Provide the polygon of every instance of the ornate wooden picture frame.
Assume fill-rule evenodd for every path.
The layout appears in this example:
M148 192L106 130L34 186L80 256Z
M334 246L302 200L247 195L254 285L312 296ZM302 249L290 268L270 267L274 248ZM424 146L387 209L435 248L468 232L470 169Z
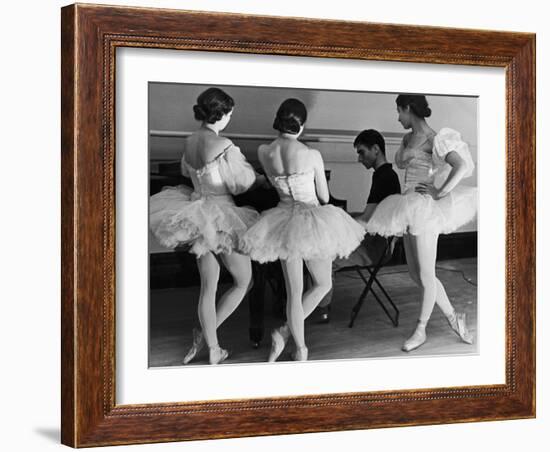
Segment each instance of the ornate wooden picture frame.
M75 447L188 440L492 420L535 417L535 38L534 34L349 22L75 4L62 9L62 389L62 443ZM493 385L230 400L133 405L115 404L115 290L115 79L116 49L122 47L205 51L425 63L452 64L506 68L506 323L505 384Z

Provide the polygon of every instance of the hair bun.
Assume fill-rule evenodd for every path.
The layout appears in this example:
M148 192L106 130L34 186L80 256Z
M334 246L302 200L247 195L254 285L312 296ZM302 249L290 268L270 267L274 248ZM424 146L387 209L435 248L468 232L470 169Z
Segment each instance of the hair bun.
M304 104L300 100L293 98L289 98L282 103L277 111L273 126L274 129L282 133L298 134L299 133L307 118L307 110Z
M275 119L274 128L279 131L283 133L288 133L295 134L300 131L301 125L299 121L295 117L291 116L285 117L278 117Z
M397 96L396 101L397 105L403 108L409 107L414 114L422 118L425 118L430 116L432 112L428 105L428 103L425 95L405 94L401 94Z
M234 108L234 101L232 97L219 88L213 87L207 89L198 96L196 105L193 106L194 115L196 120L203 121L213 124L221 119L224 115L229 113Z
M199 105L194 105L193 108L195 119L200 121L204 121L207 117L207 115L204 109Z

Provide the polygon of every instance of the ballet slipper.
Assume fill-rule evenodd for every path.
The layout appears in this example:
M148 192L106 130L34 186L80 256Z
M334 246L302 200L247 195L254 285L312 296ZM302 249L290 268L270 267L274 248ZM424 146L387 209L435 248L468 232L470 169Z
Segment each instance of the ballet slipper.
M228 350L223 349L218 345L219 346L211 347L209 349L209 361L211 365L219 364L226 360L228 358L229 354Z
M194 328L193 331L193 343L191 347L185 356L183 360L183 364L187 364L194 359L197 354L201 351L205 344L204 336L201 330Z
M295 352L293 353L292 357L294 361L307 361L308 359L308 348L305 346L301 347L297 347Z
M447 318L448 322L452 329L460 338L464 342L468 344L473 344L473 338L472 334L468 330L466 324L466 313L461 313L455 312L454 314Z
M272 342L271 350L268 358L268 362L275 362L281 354L285 347L289 337L288 333L285 333L286 329L284 325L282 327L274 329L271 334Z
M425 343L426 339L426 335L425 328L417 327L414 332L405 342L402 347L402 351L409 352L419 347Z

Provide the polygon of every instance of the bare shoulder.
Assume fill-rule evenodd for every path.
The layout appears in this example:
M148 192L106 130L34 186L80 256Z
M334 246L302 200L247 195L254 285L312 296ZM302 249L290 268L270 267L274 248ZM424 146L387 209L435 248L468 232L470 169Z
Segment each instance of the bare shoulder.
M269 150L271 145L269 144L260 144L258 148L258 154L264 153Z
M311 148L308 149L309 155L309 156L313 161L317 163L321 162L322 163L323 161L321 152L319 150Z
M314 156L317 157L321 157L321 152L318 150L314 148L308 148L309 152Z
M233 145L232 141L230 139L223 137L215 136L212 137L209 145L207 145L208 150L207 155L208 160L215 158L222 154L222 153Z
M232 145L233 145L233 143L229 138L217 136L216 138L215 136L216 144L224 149Z
M274 142L262 144L258 147L258 154L267 155L272 153L278 150L280 150L280 148L279 144L274 141Z

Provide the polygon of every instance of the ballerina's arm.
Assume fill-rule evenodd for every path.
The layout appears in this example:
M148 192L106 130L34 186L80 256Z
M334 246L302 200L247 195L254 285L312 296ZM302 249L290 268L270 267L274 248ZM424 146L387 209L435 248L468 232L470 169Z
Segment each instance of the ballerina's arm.
M443 197L449 194L464 177L468 173L468 168L466 163L460 155L455 151L450 151L445 157L446 162L450 165L452 169L443 185L439 189L439 197Z
M181 174L185 177L190 177L189 171L186 164L185 157L185 144L184 142L184 147L180 164Z
M314 160L314 176L316 191L317 196L321 204L327 204L329 200L329 193L328 186L325 174L324 163L321 154L318 150L312 149L311 150Z
M251 188L257 180L257 174L241 152L239 148L233 144L229 145L221 156L219 169L223 179L230 193L236 195L244 192Z
M445 156L445 161L451 166L451 170L442 186L438 189L431 184L420 183L415 189L415 191L424 194L429 194L435 199L439 199L448 195L464 177L468 171L468 166L458 152L454 151L450 151Z
M429 194L435 199L441 198L449 194L463 178L466 178L472 175L475 167L469 148L466 142L462 140L460 133L450 128L444 128L434 137L433 158L437 169L436 174L436 181L439 177L440 183L436 183L438 189L431 185L422 184L417 187L416 191Z

